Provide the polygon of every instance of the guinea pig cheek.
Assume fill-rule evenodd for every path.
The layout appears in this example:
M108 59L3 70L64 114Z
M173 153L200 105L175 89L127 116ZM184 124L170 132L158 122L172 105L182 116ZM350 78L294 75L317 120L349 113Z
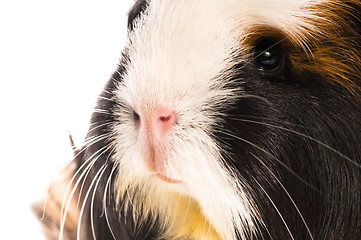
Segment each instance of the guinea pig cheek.
M171 183L178 183L179 181L171 178L167 170L168 161L169 157L174 150L174 141L172 141L174 134L173 129L177 122L177 116L176 112L168 108L161 108L143 113L139 113L139 119L137 125L139 133L139 142L141 145L141 149L146 165L150 171L155 173L161 180Z

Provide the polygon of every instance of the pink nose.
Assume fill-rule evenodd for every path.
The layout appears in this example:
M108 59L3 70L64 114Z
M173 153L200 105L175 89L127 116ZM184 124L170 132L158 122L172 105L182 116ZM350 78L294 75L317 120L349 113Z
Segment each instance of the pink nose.
M153 124L153 131L154 131L159 134L162 135L166 134L176 123L177 121L177 116L175 112L169 109L159 109L154 112L153 119L152 118Z
M134 118L137 125L139 136L139 141L142 146L142 153L147 164L150 170L160 173L164 170L164 167L168 158L168 154L172 149L173 144L171 140L172 136L170 133L172 129L177 123L177 113L171 109L162 107L164 108L151 108L147 111L141 112L139 116L136 112Z

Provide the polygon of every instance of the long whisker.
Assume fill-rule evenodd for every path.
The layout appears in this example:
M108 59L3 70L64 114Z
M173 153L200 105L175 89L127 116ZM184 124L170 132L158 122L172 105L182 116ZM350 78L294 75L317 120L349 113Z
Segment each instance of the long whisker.
M104 147L100 149L86 160L79 168L73 176L69 183L65 192L61 209L60 226L60 234L59 239L62 239L67 213L69 210L72 199L80 182L89 172L89 171L99 157L100 155L96 158L93 157L105 149L107 148L105 147ZM70 194L70 196L69 193L72 184L78 176L79 175L80 173L80 175L78 179L75 183ZM65 205L66 197L69 195L67 203ZM85 180L84 178L83 182L83 184Z
M87 134L88 132L88 134L92 132L97 129L107 126L111 125L114 123L112 121L106 122L105 123L101 124L98 123L94 124L96 126L88 130Z
M252 123L262 125L269 127L275 128L292 133L302 137L310 140L322 146L336 154L359 168L361 168L361 164L358 163L348 157L330 146L327 144L316 139L312 137L288 128L267 123L260 122L252 120L240 119L236 119L236 120L244 122Z
M63 202L61 207L60 226L60 231L59 240L63 239L63 232L67 215L68 212L70 207L71 201L76 191L77 187L77 186L81 180L88 170L92 165L90 165L86 166L88 162L85 162L78 170L76 174L75 174L68 185L63 198ZM85 171L82 172L79 178L76 182L71 191L69 195L69 192L72 183L75 179L76 175L78 175L78 174L85 165ZM69 196L67 201L65 205L66 197Z
M297 206L295 202L287 190L276 175L271 170L263 161L253 154L252 155L261 163L269 172L278 183L284 191L292 203L300 217L303 223L306 228L309 235L312 240L314 239L312 233L301 212Z
M91 202L90 209L90 213L91 227L93 238L96 240L94 225L94 204L96 191L103 175L108 166L109 165L105 164L100 169L96 175L95 174L94 181L98 178L94 187ZM91 184L88 191L90 194L90 189L92 188L92 184ZM85 199L85 201L87 197L86 195ZM100 172L100 174L98 173ZM98 175L99 174L99 177Z
M95 160L92 160L87 169L85 169L86 174L82 178L83 180L81 186L79 190L79 193L77 205L77 209L78 209L80 204L81 198L86 181L86 178L87 180L90 173L92 167L94 166L95 162L98 159L93 159Z
M43 219L46 213L46 205L49 192L50 189L53 183L51 182L47 187L45 194L43 210L43 215L42 217ZM74 163L74 160L78 158L86 149L87 148L84 148L79 151L76 152L76 154L70 162L66 165L65 169L69 167L70 165ZM68 189L71 184L73 180L71 180L67 188L65 193L64 198L65 199L68 193ZM72 138L70 139L71 141L73 150L75 150L74 144ZM61 213L61 217L62 219L63 210L62 208ZM78 170L82 168L84 167L80 167Z
M115 100L108 98L107 98L103 96L98 96L98 99L107 100L105 101L115 102Z
M248 64L252 64L253 61L259 57L262 56L263 53L271 49L281 43L285 41L287 39L281 39L270 46L263 51L256 55L254 55L251 57L246 58L246 57L244 58L249 60L245 61L243 67L239 68L242 69Z
M83 181L80 188L79 193L77 207L78 208L81 198L81 194L82 194L85 182L86 178L87 179L90 172L90 167L88 170L88 168L84 171L86 171L86 173L85 177L81 177L83 178ZM91 139L95 142L90 143L90 144L83 148L83 152L85 150L92 145L109 137L111 135L105 134L102 137L97 139L98 138ZM93 155L88 158L89 160L93 158L96 155ZM94 162L90 164L92 165L91 166L95 163ZM75 176L78 174L76 173L73 175ZM84 162L84 163L85 164L87 161Z
M138 217L140 216L140 212L139 214L138 210L133 202L133 198L132 200L131 195L129 192L128 187L126 190L127 198L129 199L127 200L132 207L133 211L133 215L135 213L137 216Z
M83 150L85 150L91 146L105 139L107 139L112 135L108 134L104 134L90 140L94 142L87 143ZM81 193L82 193L85 181L85 179L87 179L89 172L89 170L85 177L82 184L80 189L79 191L80 195L79 193L78 205L79 204ZM97 152L88 158L88 159L92 159L99 151L97 151ZM103 149L106 147L101 148ZM86 140L89 141L89 140L90 139ZM75 175L78 173L74 174Z
M94 109L93 112L95 113L109 115L113 115L113 113L106 109Z
M45 191L44 200L42 212L42 215L40 219L42 221L44 220L46 213L46 206L49 193L51 185L53 184L52 183L48 184L48 185Z
M93 136L87 137L84 141L84 152L86 148L88 148L98 142L102 140L108 138L106 137L111 135L108 133L105 134L97 136Z
M270 121L282 124L286 124L289 126L302 127L306 129L308 129L308 128L299 124L295 124L284 120L282 119L276 119L268 117L263 116L259 116L242 114L238 114L234 116L229 116L227 117L233 120L246 121L250 120L251 122L253 118L258 120L253 120L255 122L260 124L265 123L260 121Z
M84 198L82 206L80 211L78 223L77 230L77 239L79 239L80 234L80 230L83 213L85 208L86 202L89 196L90 192L93 187L96 180L97 180L98 176L106 166L106 164L104 164L98 171L93 179L90 184L86 194ZM104 147L101 149L101 152L92 162L91 168L97 160L105 153L109 150L108 147ZM98 150L97 152L99 152Z
M108 226L111 233L114 239L116 240L116 238L109 221L107 213L107 201L108 189L110 189L111 184L113 177L114 172L117 170L118 166L117 162L116 164L115 162L110 173L107 180L104 191L103 200L103 204L104 208L103 211L102 216L104 215ZM113 147L110 152L106 161L109 161L111 156L115 152L115 148Z
M112 93L108 91L105 89L104 89L101 91L111 95ZM115 79L114 78L114 80L115 80Z
M277 213L281 219L289 234L291 238L292 239L294 240L293 234L291 232L284 218L279 210L269 195L260 183L253 177L254 180L260 188L265 194L266 196L269 200L273 206Z
M319 191L319 190L306 181L289 167L284 163L277 158L272 154L263 148L245 139L231 133L224 131L219 131L222 133L229 136L239 140L248 144L258 149L263 152L268 156L274 160L282 166L293 175L303 183L308 186L315 191Z
M100 141L101 141L109 137L111 135L109 134L105 134L93 139L92 142L90 142L81 150L74 156L73 160L75 159L86 150L86 149ZM78 169L74 174L68 185L68 186L69 187L75 179L77 176L82 170L87 163L101 150L98 150L98 151L88 158L88 160L84 161L84 162ZM66 196L68 192L68 188L67 189L65 193L65 197ZM69 166L73 161L72 161L67 165Z
M111 184L113 179L112 179L114 172L118 169L118 165L116 164L114 164L110 173L107 180L105 187L105 189L103 197L103 206L104 204L103 214L105 214L106 210L107 194L109 194L108 191L109 188L110 190ZM109 155L110 155L114 152L112 150Z
M104 205L104 213L107 224L112 235L114 240L116 240L116 238L111 226L108 216L107 209L107 199L106 199L108 192L107 192L110 188L113 175L117 168L117 167L118 166L114 165L109 176L105 187L103 203Z

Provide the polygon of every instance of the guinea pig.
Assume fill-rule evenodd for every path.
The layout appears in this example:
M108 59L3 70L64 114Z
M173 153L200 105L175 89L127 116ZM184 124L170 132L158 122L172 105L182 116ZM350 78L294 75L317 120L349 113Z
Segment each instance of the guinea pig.
M83 146L76 149L73 162L50 187L49 194L42 203L45 207L43 222L48 239L195 240L276 239L361 239L361 2L356 0L138 0L129 13L128 38L119 66L101 93L92 116L88 134Z

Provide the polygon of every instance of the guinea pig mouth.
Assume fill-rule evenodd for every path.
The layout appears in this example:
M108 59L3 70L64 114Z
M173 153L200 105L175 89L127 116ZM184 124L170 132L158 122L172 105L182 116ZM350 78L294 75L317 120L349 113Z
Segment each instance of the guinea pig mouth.
M171 184L178 183L182 183L182 181L171 177L167 170L166 171L166 167L163 164L159 165L149 164L148 162L148 169L152 172L161 180L167 183L173 183Z
M165 182L174 184L178 183L182 183L182 181L173 179L162 174L158 172L157 175L158 178Z
M167 162L167 155L165 154L158 154L153 151L149 149L147 150L149 151L143 151L144 160L146 164L146 166L150 172L155 175L161 180L168 183L181 183L182 181L170 177L166 167Z

